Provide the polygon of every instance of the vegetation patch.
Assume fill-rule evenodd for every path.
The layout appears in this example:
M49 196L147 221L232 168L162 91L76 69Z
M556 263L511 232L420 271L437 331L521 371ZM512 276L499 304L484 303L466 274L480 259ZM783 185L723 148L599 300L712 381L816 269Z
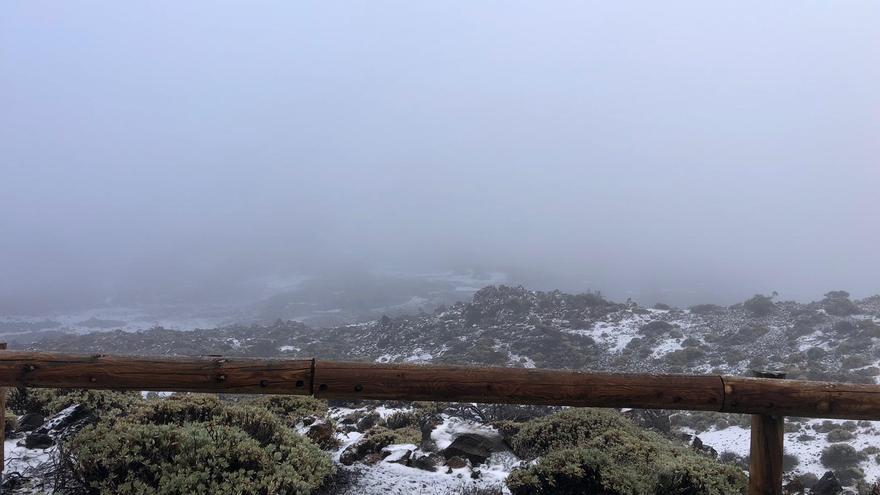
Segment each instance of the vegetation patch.
M506 484L514 494L555 493L596 493L609 495L662 494L677 494L681 493L715 495L741 493L745 490L745 476L737 467L718 463L683 446L675 444L658 434L640 429L617 413L595 409L572 409L528 422L508 440L516 455L528 459L538 459L534 465L512 471Z
M67 462L77 478L90 493L110 494L171 493L265 494L301 494L313 492L334 469L328 456L309 440L300 436L267 410L250 405L228 405L211 396L176 396L168 399L143 402L132 414L105 419L85 429L66 442Z

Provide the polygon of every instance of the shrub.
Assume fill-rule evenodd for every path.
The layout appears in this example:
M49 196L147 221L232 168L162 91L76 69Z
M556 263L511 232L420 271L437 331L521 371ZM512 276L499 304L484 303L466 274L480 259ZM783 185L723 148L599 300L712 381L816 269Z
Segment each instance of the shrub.
M286 419L290 424L294 424L309 416L320 417L325 416L328 410L327 402L308 396L264 396L253 401L254 404L265 408L274 414Z
M826 433L838 428L840 426L829 420L823 420L823 422L819 424L813 424L812 429L820 433Z
M420 415L414 412L410 412L400 411L401 412L396 412L388 416L385 420L386 427L393 429L398 429L407 427L418 426Z
M705 356L705 352L699 348L693 347L686 347L666 354L665 358L668 363L674 365L679 365L683 366L694 362L704 357Z
M851 355L845 357L841 362L841 369L847 369L860 368L868 365L871 362L863 356L859 355Z
M18 417L13 411L6 409L4 416L4 431L8 433L8 432L13 431L17 428L18 424Z
M639 329L639 333L641 333L647 336L659 336L664 334L668 332L674 328L671 324L661 320L654 320L644 325Z
M540 458L535 464L512 472L507 483L513 493L600 493L612 495L654 493L732 494L742 492L746 477L734 466L720 464L681 445L676 445L658 434L640 429L617 413L594 409L569 409L553 415L528 422L508 440L515 454L527 459Z
M817 347L811 347L806 352L807 356L810 361L816 361L822 359L827 354L825 350L821 348Z
M834 444L823 449L820 459L823 466L834 469L842 469L856 465L863 459L862 455L851 446L846 444Z
M725 310L720 306L712 304L700 304L689 307L689 309L692 313L700 315L706 315L718 313L722 312Z
M824 298L821 303L822 306L828 314L839 316L847 316L860 313L861 312L860 308L850 301L848 292L840 290L842 291L833 291L826 293Z
M743 307L753 315L756 316L766 316L775 312L776 308L772 300L772 296L766 296L761 294L757 294L743 303Z
M552 452L541 459L538 464L529 468L514 470L507 479L507 485L513 495L549 494L572 495L587 493L607 494L638 493L650 493L650 484L645 473L640 473L636 470L622 470L612 462L608 456L600 451L583 449L565 449ZM620 472L609 473L612 470Z
M865 475L864 471L860 468L856 466L851 466L833 472L842 486L852 486L858 481L864 479Z
M47 416L55 414L72 405L83 404L89 411L109 415L116 414L130 409L143 400L137 392L120 392L101 390L51 389L15 389L10 392L9 401L10 408L18 414L37 413Z
M854 438L854 434L844 429L838 428L831 431L827 433L826 438L829 442L842 442L850 440Z
M129 416L113 418L86 428L65 443L76 474L95 493L211 493L227 494L310 493L333 471L330 459L309 440L301 437L268 411L248 405L227 406L214 398L204 396L190 396L149 402Z

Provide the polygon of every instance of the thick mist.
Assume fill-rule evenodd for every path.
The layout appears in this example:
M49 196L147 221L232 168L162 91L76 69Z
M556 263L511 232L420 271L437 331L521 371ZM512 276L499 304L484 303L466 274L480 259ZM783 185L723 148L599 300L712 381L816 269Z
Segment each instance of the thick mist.
M846 289L859 297L880 292L880 8L876 2L739 2L723 5L700 2L440 2L244 3L206 2L8 2L0 16L0 311L11 312L95 304L117 299L148 302L169 293L182 300L224 302L252 296L255 279L353 270L390 270L417 273L464 268L503 271L530 287L602 291L612 297L686 303L733 302L756 292L778 291L783 299L813 299L830 289Z

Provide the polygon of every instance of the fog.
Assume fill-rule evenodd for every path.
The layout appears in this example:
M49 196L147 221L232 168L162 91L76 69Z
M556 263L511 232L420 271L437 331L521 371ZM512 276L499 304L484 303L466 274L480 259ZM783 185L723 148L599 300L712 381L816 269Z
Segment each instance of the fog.
M880 292L880 3L862 2L494 2L5 2L0 20L0 312L102 304L125 293L130 300L162 295L222 302L246 296L253 279L366 270L420 273L467 268L503 271L515 282L542 289L597 290L619 299L733 302L757 292L778 291L783 299L813 300L830 289L845 289L860 297Z

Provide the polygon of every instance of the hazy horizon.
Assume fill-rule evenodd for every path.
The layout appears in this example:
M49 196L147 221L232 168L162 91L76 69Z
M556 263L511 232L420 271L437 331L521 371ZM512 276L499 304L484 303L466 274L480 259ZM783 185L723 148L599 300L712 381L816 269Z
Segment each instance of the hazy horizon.
M856 298L880 293L880 29L880 4L874 2L771 4L751 1L732 4L624 2L470 3L349 2L344 4L193 2L9 2L0 24L0 311L89 306L122 294L132 298L170 294L221 302L246 297L255 278L391 270L408 273L472 268L510 273L514 280L538 289L599 290L616 299L634 298L648 304L665 292L674 303L735 302L755 293L779 292L781 299L814 300L829 290L848 289Z

